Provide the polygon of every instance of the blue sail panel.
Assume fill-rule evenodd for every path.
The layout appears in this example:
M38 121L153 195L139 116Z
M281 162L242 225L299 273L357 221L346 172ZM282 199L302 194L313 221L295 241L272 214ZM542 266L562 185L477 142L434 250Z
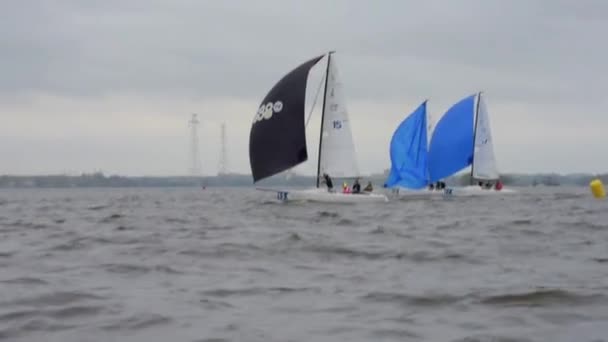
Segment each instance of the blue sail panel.
M428 183L427 155L426 100L400 124L394 133L390 145L391 170L385 185L388 187L393 187L398 186L413 189L417 189L424 188Z
M452 175L472 164L473 155L474 133L473 123L475 108L475 95L471 95L455 104L444 114L437 124L433 132L429 148L428 162L430 182L435 182Z

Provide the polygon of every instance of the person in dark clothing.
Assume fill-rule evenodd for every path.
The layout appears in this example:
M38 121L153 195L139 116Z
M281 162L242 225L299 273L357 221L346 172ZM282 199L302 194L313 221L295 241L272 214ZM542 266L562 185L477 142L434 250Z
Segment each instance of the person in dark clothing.
M367 185L364 189L364 192L371 192L373 191L373 187L371 181L369 181Z
M355 181L352 187L352 192L353 194L357 194L361 192L361 186L359 182L359 179L355 179Z
M324 173L323 176L323 181L326 185L329 192L332 192L333 190L333 183L330 177L327 173Z

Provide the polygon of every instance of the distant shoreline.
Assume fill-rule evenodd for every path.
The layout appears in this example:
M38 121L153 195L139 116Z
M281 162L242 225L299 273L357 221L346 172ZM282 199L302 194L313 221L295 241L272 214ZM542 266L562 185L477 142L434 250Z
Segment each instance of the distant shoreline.
M261 181L254 185L251 175L243 174L226 174L214 176L195 177L189 176L143 176L139 177L111 175L107 176L102 173L93 173L76 176L70 175L30 175L26 176L8 175L0 175L0 188L76 188L99 187L199 187L244 187L267 186L289 186L304 187L314 185L316 181L314 176L290 175L280 174ZM552 186L568 185L581 186L587 186L592 179L599 178L604 182L608 183L608 174L595 175L591 174L567 174L546 173L542 174L501 174L501 179L505 185L516 186L533 186L537 185ZM385 173L360 176L363 182L372 181L375 187L382 187L386 177ZM451 177L445 180L448 185L469 185L469 173Z

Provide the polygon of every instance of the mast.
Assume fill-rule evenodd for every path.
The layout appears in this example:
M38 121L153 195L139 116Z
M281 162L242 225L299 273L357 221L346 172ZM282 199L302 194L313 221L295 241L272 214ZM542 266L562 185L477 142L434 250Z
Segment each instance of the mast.
M476 135L478 119L478 112L481 99L481 96L482 92L479 92L477 96L477 100L475 112L475 118L473 136L473 146L472 157L471 168L470 181L470 185L474 185L473 181L473 177L475 160L475 153Z
M432 124L430 119L431 119L428 113L428 108L427 106L426 116L425 114L426 120L426 127L425 127L427 134L427 142L426 147L427 145L427 151L430 147L430 143L432 130ZM424 103L428 103L428 99L425 99Z
M426 123L425 127L426 131L426 147L427 155L430 148L430 142L432 137L431 135L432 129L432 125L430 120L429 119L428 110L428 106L425 111L425 117ZM427 185L430 184L430 174L428 164L428 160L427 158L426 171L426 177ZM425 99L423 103L427 104L429 99Z
M325 112L325 108L327 93L328 89L327 88L329 76L329 71L331 58L331 54L336 51L328 51L328 55L325 78L325 86L323 100L322 109L321 122L320 133L318 155L318 161L316 183L316 187L319 188L320 182L320 173L322 144L323 136L324 120Z

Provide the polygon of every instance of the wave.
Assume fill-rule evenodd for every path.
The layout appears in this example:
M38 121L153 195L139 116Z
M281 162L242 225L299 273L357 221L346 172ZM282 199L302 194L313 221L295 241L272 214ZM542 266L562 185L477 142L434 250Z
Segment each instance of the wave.
M18 277L20 278L15 278L3 280L0 280L0 283L8 284L25 285L46 285L49 283L39 278L25 277Z
M387 260L391 259L408 260L416 263L449 261L454 262L461 262L471 264L479 264L483 262L469 255L449 250L435 251L434 247L426 250L407 252L376 248L369 250L358 248L332 245L314 244L307 242L297 247L291 246L291 250L298 249L305 252L313 253L322 258L340 258L373 260Z
M105 309L101 306L94 306L90 305L88 306L83 305L79 306L69 306L54 310L49 310L43 313L47 316L52 318L63 319L77 317L90 316L97 315Z
M572 227L576 227L576 229L587 229L595 231L604 231L608 230L608 224L603 224L591 222L584 220L579 220L579 221L572 223L564 223L565 226Z
M285 241L292 242L302 241L302 237L297 233L293 232L289 234L289 235L285 240Z
M286 287L249 287L251 288L229 289L221 289L207 290L200 293L205 296L217 297L224 298L222 297L244 296L267 295L276 295L292 293L299 292L318 292L321 290L319 288L307 287L298 288Z
M386 230L384 226L378 225L376 228L369 232L369 234L385 234L386 232Z
M39 314L40 310L19 310L17 311L12 311L7 313L1 314L0 315L0 322L6 321L21 320L37 316Z
M513 337L493 335L478 335L474 336L456 339L451 342L532 342L532 340L526 338L520 337Z
M556 200L566 200L573 199L586 198L589 196L585 193L578 194L568 193L556 193L554 194L553 195L553 199Z
M237 257L248 257L255 253L259 253L264 251L264 249L256 245L248 243L223 243L204 249L203 248L189 249L179 251L178 254L199 257L213 257L220 258L232 256Z
M172 217L168 217L167 219L166 217L164 221L167 223L176 224L186 224L190 223L190 221L185 219Z
M519 306L532 307L556 305L581 305L608 301L608 297L602 294L580 294L568 291L557 289L539 289L527 292L513 293L490 296L482 298L479 302L483 304L497 306Z
M99 223L109 223L124 217L123 215L119 214L114 214L107 216L99 221L101 222Z
M525 226L530 225L534 222L533 221L532 219L515 219L509 222L511 225L520 226Z
M209 310L229 309L234 307L234 306L224 301L212 300L205 298L200 300L200 303L203 305L204 309Z
M0 252L0 258L9 258L13 256L13 255L17 253L15 252Z
M350 227L355 226L357 222L353 220L346 218L342 218L335 224L338 226L346 226Z
M363 300L381 303L396 303L405 306L435 307L452 305L462 300L466 299L466 297L461 297L444 294L413 295L392 292L371 292L362 297Z
M55 309L47 310L36 309L32 310L20 310L8 312L0 315L0 322L7 322L20 321L37 318L49 318L61 320L61 319L80 318L86 316L94 316L99 314L105 309L101 306L91 306L93 305L86 306L80 305L82 306L69 306Z
M340 216L341 215L337 212L321 211L317 213L317 217L322 218L336 218Z
M309 245L302 248L305 251L314 253L320 256L325 258L335 256L339 257L354 258L361 258L369 260L376 260L383 259L398 258L396 254L388 252L375 252L360 250L344 247L335 246L317 245Z
M49 226L43 223L27 222L28 221L18 220L11 223L2 224L6 227L21 228L32 229L36 230L48 228Z
M60 306L79 302L92 300L94 301L106 299L105 297L83 292L53 292L15 300L5 304L35 307L52 306Z
M158 314L143 313L141 314L133 315L130 317L117 319L113 322L108 324L103 325L101 328L105 330L125 330L127 331L144 329L150 327L169 324L173 321L170 317Z
M110 207L110 205L93 205L95 206L90 206L86 208L89 210L95 211L105 209Z
M19 337L34 332L43 332L46 334L57 331L73 329L78 325L70 324L57 323L48 319L37 318L28 321L25 323L18 326L13 325L6 329L0 331L0 340L5 339L11 339Z
M78 238L60 243L48 249L51 251L68 251L81 250L89 247L89 245L84 243L85 238Z
M169 274L183 274L184 272L175 269L169 266L165 265L157 265L151 266L130 264L118 263L111 264L105 264L100 266L108 272L114 273L130 275L143 274L153 272Z
M416 263L431 263L444 262L448 261L468 264L475 265L483 263L483 260L476 258L472 256L454 251L446 250L439 252L432 252L431 253L432 249L428 251L416 251L408 253L404 252L401 252L395 255L395 258L400 259L406 259L412 261Z
M364 296L362 299L375 302L398 303L407 306L418 306L427 307L453 305L459 302L468 301L472 301L485 305L510 307L515 306L532 307L558 305L581 305L597 303L604 303L608 301L608 297L602 294L579 294L567 291L546 289L527 292L496 295L492 296L481 297L474 295L455 296L446 294L420 295L412 295L400 293L386 292L372 292Z
M65 251L80 250L89 248L96 245L130 245L139 243L141 240L133 238L126 238L120 235L117 235L113 237L93 236L95 237L78 237L58 244L50 248L51 251ZM115 229L120 231L119 227Z
M204 227L205 231L199 232L204 234L206 230L207 231L220 231L231 230L239 228L239 226L232 225L228 224L220 225L216 224L210 225L212 224L206 224Z
M376 329L371 331L371 336L375 339L400 339L398 340L407 339L405 340L413 339L417 339L421 338L421 336L411 331L404 329Z

